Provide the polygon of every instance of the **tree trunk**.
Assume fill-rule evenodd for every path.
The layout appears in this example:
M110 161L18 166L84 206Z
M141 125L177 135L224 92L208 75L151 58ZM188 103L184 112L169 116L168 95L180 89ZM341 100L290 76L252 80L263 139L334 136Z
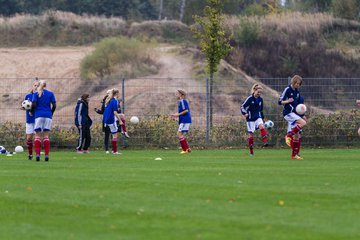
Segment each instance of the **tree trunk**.
M162 20L163 8L163 0L160 0L159 15L159 16L158 20Z
M183 18L185 13L186 0L181 0L180 15L180 22L183 22Z
M209 85L209 119L210 133L213 125L213 84L214 86L213 81L213 74L214 74L211 70L210 74Z

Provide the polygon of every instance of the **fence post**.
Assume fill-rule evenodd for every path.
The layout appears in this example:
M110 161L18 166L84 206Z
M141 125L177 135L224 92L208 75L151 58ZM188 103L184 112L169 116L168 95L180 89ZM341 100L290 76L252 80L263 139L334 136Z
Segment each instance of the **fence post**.
M207 77L206 82L206 140L206 145L209 145L210 139L209 140L210 134L210 105L209 86L209 80Z
M122 113L125 114L125 78L123 78L122 81Z
M288 85L292 84L291 83L291 77L289 75L288 80Z

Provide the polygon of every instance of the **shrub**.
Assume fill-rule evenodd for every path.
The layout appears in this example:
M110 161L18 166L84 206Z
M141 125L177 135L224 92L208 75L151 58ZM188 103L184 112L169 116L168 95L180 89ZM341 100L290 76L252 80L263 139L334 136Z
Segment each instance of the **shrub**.
M234 30L234 36L236 43L243 47L250 47L254 45L259 41L261 32L261 26L255 21L250 21L247 19L243 19L240 23Z
M303 130L302 144L313 147L326 146L358 146L360 142L360 138L357 134L358 124L360 120L360 110L353 110L349 112L342 112L326 115L317 115L311 116L308 123ZM127 127L131 138L126 140L120 140L119 146L137 148L175 148L179 147L177 135L178 123L172 120L167 116L161 115L145 118L140 118L139 124L128 124ZM239 122L237 117L229 117L224 119L221 123L214 124L210 138L210 146L215 147L237 147L246 148L248 135L244 121ZM17 145L25 145L25 128L24 124L16 124L9 122L0 125L0 135L3 136L0 141L0 145L10 149ZM78 131L75 127L65 128L55 125L50 135L52 148L61 148L74 149L78 136ZM285 147L284 136L286 134L287 124L281 115L271 117L275 124L273 129L268 131L269 137L269 142L276 147ZM191 129L187 137L191 146L195 148L201 148L206 147L205 134L205 128L202 126L191 126ZM102 149L104 136L100 122L92 126L91 131L92 138L91 149ZM255 133L256 146L262 146L260 132Z
M157 64L152 59L149 50L152 44L145 43L135 39L131 39L123 37L111 38L104 39L98 43L95 44L95 50L81 61L81 77L85 79L102 78L120 73L122 76L135 77L141 76L145 74L151 73L153 74L157 72L158 68Z

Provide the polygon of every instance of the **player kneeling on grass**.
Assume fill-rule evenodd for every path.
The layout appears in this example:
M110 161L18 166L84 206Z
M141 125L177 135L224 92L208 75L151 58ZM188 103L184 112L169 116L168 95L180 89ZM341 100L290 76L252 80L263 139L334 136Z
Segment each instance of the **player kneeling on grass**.
M248 139L248 144L251 157L254 153L253 147L254 143L254 134L255 130L260 129L260 132L264 146L268 146L267 139L267 133L264 127L264 123L263 118L264 120L263 109L263 99L261 98L261 94L263 89L260 84L254 84L251 90L251 95L245 100L240 109L242 114L246 118L247 124L247 129L249 134Z
M296 74L291 80L291 84L287 87L284 90L278 101L279 105L283 105L283 115L285 120L290 124L295 126L288 133L285 137L285 141L288 146L292 147L292 158L300 160L303 158L297 155L300 148L300 144L299 140L300 136L299 132L306 125L307 121L297 114L295 110L297 105L301 103L301 98L300 93L298 89L302 86L302 78Z
M45 161L49 161L50 144L49 133L52 127L52 119L54 112L56 108L56 101L54 93L45 89L46 83L43 79L39 83L38 91L34 95L32 101L32 105L31 114L35 114L35 139L34 143L36 155L36 161L40 161L41 143L41 133L43 133L43 143L45 154Z
M112 154L120 154L117 150L117 137L118 127L116 121L117 120L119 121L119 125L122 125L123 123L118 113L118 106L119 104L117 98L119 94L119 90L115 89L112 89L109 93L109 95L105 102L105 109L103 115L103 120L105 127L108 126L112 135L112 145L113 149Z
M190 125L192 121L190 111L189 105L186 99L186 92L182 90L177 90L175 94L178 100L178 113L171 114L172 119L176 120L177 117L178 119L179 126L178 131L178 136L180 144L182 148L182 150L181 154L186 154L191 152L191 150L184 135L186 133L189 131Z

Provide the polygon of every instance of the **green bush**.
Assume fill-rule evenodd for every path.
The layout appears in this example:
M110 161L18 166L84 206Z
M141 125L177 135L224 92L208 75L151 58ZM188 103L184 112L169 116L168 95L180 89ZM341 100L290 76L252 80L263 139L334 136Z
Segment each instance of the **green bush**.
M360 121L360 111L354 110L350 112L342 112L326 115L315 115L310 117L308 125L303 130L302 144L306 146L317 147L325 147L358 146L360 143L360 138L357 134L358 124ZM167 116L160 115L155 117L140 118L140 123L135 125L130 123L127 126L131 139L125 139L118 135L120 147L145 148L175 148L179 147L177 135L178 123L172 120ZM228 117L220 124L215 124L211 132L209 147L222 147L226 148L237 147L246 148L248 135L245 122L243 121L239 122L236 117ZM25 146L25 128L24 124L16 124L9 122L0 125L0 133L3 137L0 141L0 145L10 149L17 145L21 145ZM77 142L78 135L78 131L75 127L67 128L63 128L59 126L55 126L50 134L51 144L52 148L61 148L74 149ZM287 124L280 115L272 118L275 124L274 128L268 131L269 139L270 144L276 147L285 147L284 136L286 134ZM194 148L203 148L208 146L205 140L205 130L203 126L192 126L187 136L190 145ZM95 124L91 129L92 140L91 149L102 149L104 137L101 124ZM262 146L260 133L256 131L255 136L255 146Z
M239 25L235 27L234 32L234 38L237 44L238 44L242 47L248 48L254 45L259 41L261 33L261 26L255 21L250 21L246 19L243 19Z
M336 0L333 0L332 3L332 11L336 17L338 17L348 19L358 19L359 17L359 12L360 4L358 0L344 0L340 1Z
M158 69L156 62L152 60L151 56L148 50L152 45L148 43L145 43L135 39L131 39L123 37L115 38L107 38L94 45L95 49L92 53L84 58L81 63L81 77L84 79L103 78L107 76L116 75L120 75L130 77L137 77L151 73L152 74L156 73Z

